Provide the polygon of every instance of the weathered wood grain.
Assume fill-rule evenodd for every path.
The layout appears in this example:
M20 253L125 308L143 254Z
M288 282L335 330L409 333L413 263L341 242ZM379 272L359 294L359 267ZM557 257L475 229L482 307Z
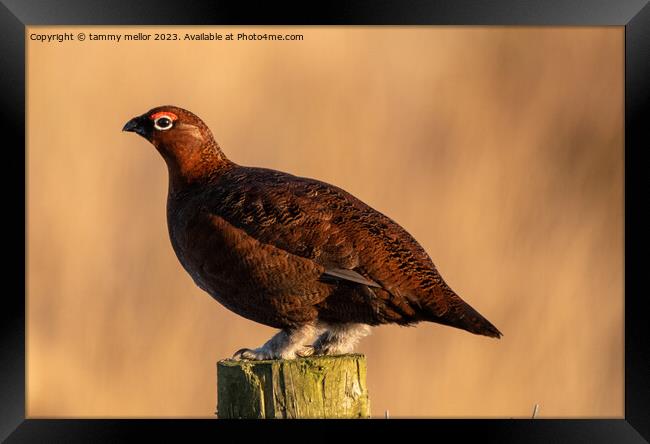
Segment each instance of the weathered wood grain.
M289 360L251 361L220 361L217 366L218 382L218 399L217 414L219 418L370 418L370 408L366 380L366 358L360 354L309 357Z

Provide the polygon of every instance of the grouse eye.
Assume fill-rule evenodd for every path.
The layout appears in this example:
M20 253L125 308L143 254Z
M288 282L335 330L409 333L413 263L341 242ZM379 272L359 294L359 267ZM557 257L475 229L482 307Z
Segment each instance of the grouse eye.
M154 121L154 127L159 130L167 130L171 128L172 126L172 120L168 117L163 116L158 118Z

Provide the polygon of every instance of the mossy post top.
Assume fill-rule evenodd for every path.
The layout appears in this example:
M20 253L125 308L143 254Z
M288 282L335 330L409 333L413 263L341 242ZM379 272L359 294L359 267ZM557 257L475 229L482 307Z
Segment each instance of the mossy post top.
M364 355L358 354L307 357L288 360L244 361L223 360L218 362L217 368L218 378L218 400L217 413L219 418L370 418L370 408L366 380L366 360Z

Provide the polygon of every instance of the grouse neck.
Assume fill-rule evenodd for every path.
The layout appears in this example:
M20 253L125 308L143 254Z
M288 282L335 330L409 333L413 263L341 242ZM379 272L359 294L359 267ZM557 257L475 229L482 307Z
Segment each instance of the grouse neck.
M203 183L221 175L224 171L232 167L234 163L227 159L216 142L214 142L197 149L180 152L176 152L177 156L163 156L168 167L169 177L170 193L174 194L176 192Z

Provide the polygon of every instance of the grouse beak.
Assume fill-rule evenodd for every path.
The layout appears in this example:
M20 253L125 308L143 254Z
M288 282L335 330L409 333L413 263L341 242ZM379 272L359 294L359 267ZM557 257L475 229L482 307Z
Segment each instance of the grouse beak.
M141 136L146 138L148 132L144 123L144 119L140 116L138 116L128 121L123 127L122 131L133 132L137 133Z

